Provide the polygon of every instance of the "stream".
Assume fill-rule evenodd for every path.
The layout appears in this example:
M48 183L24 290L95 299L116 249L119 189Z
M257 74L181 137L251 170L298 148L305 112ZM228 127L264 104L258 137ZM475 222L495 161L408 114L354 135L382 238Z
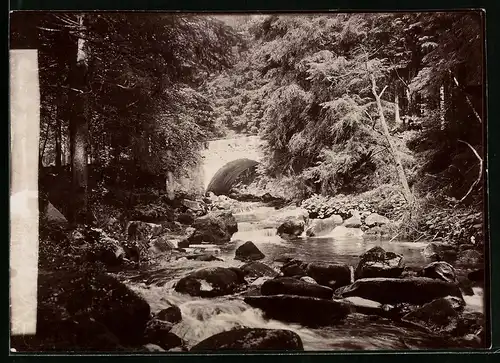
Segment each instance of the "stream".
M197 261L182 259L173 262L165 261L155 268L137 275L121 276L130 287L146 299L154 313L175 304L181 309L183 321L173 327L172 332L184 339L189 348L204 339L218 333L240 327L279 329L287 329L296 332L302 339L305 350L312 351L332 350L429 349L449 348L453 346L452 342L420 330L396 325L393 321L359 314L350 314L343 324L314 329L295 324L265 319L262 312L244 303L243 298L237 294L215 298L197 298L175 292L174 287L179 278L196 269L219 266L223 267L240 266L244 263L233 259L237 247L246 241L252 241L266 256L261 262L277 269L281 265L273 261L278 257L293 256L304 261L343 263L356 267L360 255L375 246L404 255L407 267L422 267L428 262L422 254L425 242L414 243L393 241L367 240L360 238L303 238L291 241L285 240L276 235L276 229L263 224L263 221L276 212L274 208L258 203L247 202L233 211L239 230L233 235L230 243L220 247L217 255L224 261ZM474 288L474 296L464 296L469 311L483 311L483 291L479 288Z

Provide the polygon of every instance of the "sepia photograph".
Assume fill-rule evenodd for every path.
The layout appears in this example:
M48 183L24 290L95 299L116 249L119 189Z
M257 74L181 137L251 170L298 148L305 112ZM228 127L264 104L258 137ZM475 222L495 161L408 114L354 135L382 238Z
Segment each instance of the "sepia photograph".
M487 219L486 94L484 10L397 12L248 13L13 11L10 15L9 77L10 115L10 353L70 353L171 354L244 352L480 350L490 347L489 245Z

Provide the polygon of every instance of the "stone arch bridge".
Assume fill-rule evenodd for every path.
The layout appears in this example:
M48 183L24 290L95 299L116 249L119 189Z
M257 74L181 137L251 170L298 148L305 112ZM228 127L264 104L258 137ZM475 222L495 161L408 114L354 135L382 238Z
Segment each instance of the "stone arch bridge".
M211 191L217 194L227 194L235 180L245 171L256 166L262 160L262 140L257 136L239 136L234 138L221 139L209 141L207 147L202 153L203 183L203 187L204 191Z

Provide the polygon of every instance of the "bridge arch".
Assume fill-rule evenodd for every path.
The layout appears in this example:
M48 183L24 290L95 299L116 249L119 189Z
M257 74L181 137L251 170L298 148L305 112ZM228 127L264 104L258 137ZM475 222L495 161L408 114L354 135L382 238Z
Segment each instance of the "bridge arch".
M207 187L207 192L212 192L217 195L228 194L234 184L243 173L250 170L254 170L259 163L259 162L251 159L243 158L229 162L219 169L212 178L210 182Z
M236 135L233 137L208 141L206 149L202 153L203 182L204 190L222 193L227 193L226 189L223 185L229 186L235 182L237 177L250 168L254 167L262 158L262 152L261 148L263 143L259 136L253 135ZM224 174L227 179L225 182L221 179L217 179L217 184L214 179L217 173L219 178ZM251 160L252 162L247 161L243 162L243 159ZM228 165L231 161L236 163Z

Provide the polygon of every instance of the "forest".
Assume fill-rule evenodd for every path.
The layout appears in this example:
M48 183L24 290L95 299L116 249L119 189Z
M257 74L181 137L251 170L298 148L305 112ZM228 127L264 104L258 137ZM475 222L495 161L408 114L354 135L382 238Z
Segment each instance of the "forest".
M403 233L410 238L418 238L419 220L430 211L445 208L450 215L462 208L482 212L484 160L483 140L484 136L483 114L484 104L481 19L479 14L447 13L415 14L347 14L334 16L274 17L241 24L237 27L250 41L249 49L234 67L209 81L209 92L215 96L217 116L224 125L240 132L259 133L266 142L265 157L262 173L262 179L277 179L286 186L290 194L304 200L314 195L326 196L349 195L395 186L407 202L414 215L407 222L411 228ZM320 203L328 203L326 198L314 198L317 209L321 209ZM383 114L388 133L378 121Z
M39 199L41 219L40 265L43 270L70 269L85 260L93 274L107 268L136 269L158 258L158 252L189 253L190 244L227 242L235 232L224 218L223 228L207 227L199 220L225 203L235 214L240 202L273 200L277 205L305 209L311 219L329 220L339 214L341 221L361 215L363 231L385 241L438 242L452 246L454 251L481 251L485 242L485 129L486 125L483 12L401 13L269 14L251 15L219 14L18 12L11 14L10 49L37 48L40 85ZM209 141L237 136L257 136L263 141L262 158L249 178L240 178L228 197L194 193L177 193L168 189L171 182L187 176L201 163ZM365 229L367 214L387 217L389 222ZM82 342L79 336L66 343L92 350L99 342ZM196 232L172 247L171 234L183 235L192 226ZM62 348L49 330L50 340L32 346ZM120 328L111 331L129 348L135 338L119 336ZM204 254L200 261L215 259ZM298 236L293 225L290 234ZM41 288L42 294L54 293Z

